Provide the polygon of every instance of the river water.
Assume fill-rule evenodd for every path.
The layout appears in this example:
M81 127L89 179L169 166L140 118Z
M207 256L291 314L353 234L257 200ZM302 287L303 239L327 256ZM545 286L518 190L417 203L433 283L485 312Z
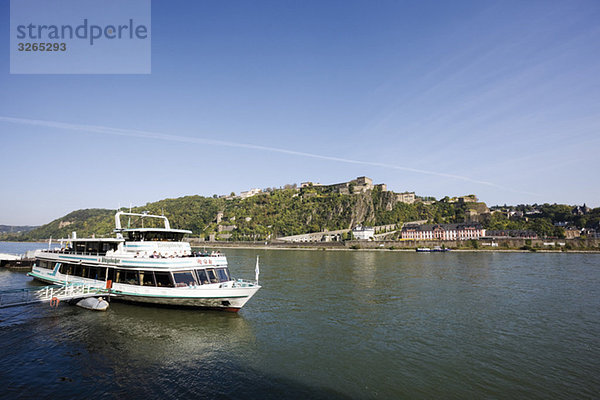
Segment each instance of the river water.
M282 398L355 399L442 398L554 399L599 398L600 387L600 254L455 252L435 254L379 251L334 251L225 249L233 276L253 279L256 254L261 258L261 289L239 314L208 311L153 308L113 302L107 312L93 312L62 304L55 310L44 304L0 310L0 398L123 398L132 399L171 398L278 399ZM23 272L0 271L2 288L17 288L35 285ZM8 252L8 244L0 243L0 252Z

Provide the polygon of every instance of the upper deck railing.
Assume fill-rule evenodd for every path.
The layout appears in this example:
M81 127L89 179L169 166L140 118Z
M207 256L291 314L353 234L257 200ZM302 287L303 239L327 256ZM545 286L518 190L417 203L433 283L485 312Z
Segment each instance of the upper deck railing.
M218 257L223 257L224 255L219 252L192 252L189 254L179 254L172 257L163 255L159 256L154 256L153 254L149 254L146 256L141 255L137 255L130 253L126 253L129 257L140 258L158 258L162 259L175 258L195 258ZM62 248L58 249L43 249L39 252L49 254L66 254L80 256L92 256L103 257L107 255L106 251L93 252L83 251L78 251L72 248ZM123 254L113 254L119 256L123 256Z
M137 216L142 218L156 218L163 219L164 221L165 229L171 229L170 224L166 216L161 216L144 213L133 213L120 211L115 214L115 229L116 231L120 231L123 229L121 225L120 217L123 215L133 216Z

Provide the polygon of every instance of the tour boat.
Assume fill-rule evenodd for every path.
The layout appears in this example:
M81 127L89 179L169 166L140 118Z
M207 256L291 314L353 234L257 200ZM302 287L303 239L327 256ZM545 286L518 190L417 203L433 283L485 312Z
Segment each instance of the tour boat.
M218 309L237 312L261 287L258 283L259 266L257 258L255 282L230 277L226 257L218 252L204 253L193 253L189 243L182 239L192 231L171 228L168 219L164 216L119 212L115 216L116 238L77 238L75 231L71 238L61 240L61 249L40 250L36 252L36 262L29 275L38 280L54 284L79 283L105 287L111 298L134 302L162 305ZM121 228L121 216L134 216L144 218L159 218L164 220L164 228Z

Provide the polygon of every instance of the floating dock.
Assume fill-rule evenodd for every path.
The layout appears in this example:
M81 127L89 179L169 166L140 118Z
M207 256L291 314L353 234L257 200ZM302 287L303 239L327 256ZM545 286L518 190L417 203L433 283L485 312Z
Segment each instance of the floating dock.
M33 257L33 252L29 252L25 255L17 255L4 253L0 253L0 267L5 267L10 269L21 270L31 270L36 258Z

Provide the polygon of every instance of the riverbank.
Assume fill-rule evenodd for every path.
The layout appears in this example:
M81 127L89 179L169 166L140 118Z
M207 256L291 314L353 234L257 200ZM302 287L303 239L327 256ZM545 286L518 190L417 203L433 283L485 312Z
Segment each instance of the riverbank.
M300 249L305 250L366 250L414 252L417 248L438 246L456 251L511 252L571 252L575 253L584 252L596 253L600 252L600 239L563 239L547 240L511 239L452 241L371 241L357 240L338 242L293 242L274 241L266 242L202 241L192 238L188 240L192 247L200 248L204 247L213 248L217 247L224 248L256 249L258 248L288 250Z

